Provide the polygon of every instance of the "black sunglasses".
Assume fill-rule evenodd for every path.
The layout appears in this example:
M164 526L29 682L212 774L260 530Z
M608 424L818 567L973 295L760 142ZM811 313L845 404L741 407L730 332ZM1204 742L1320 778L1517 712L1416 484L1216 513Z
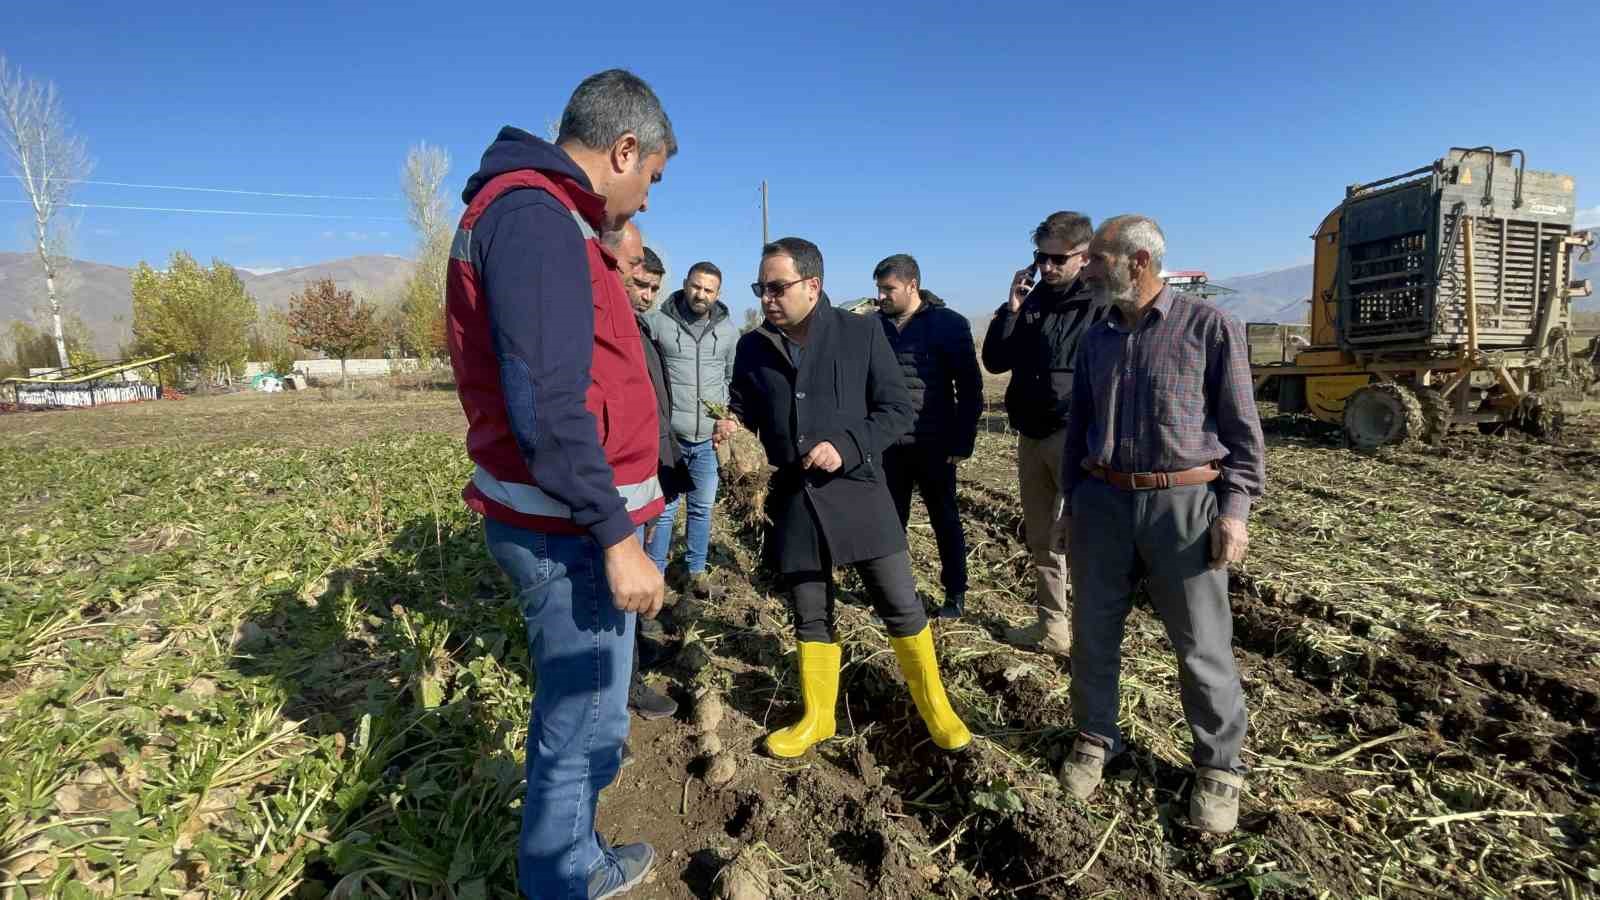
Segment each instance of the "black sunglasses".
M802 277L788 282L773 281L764 283L760 282L752 283L750 286L754 295L759 299L769 296L776 298L780 296L792 286L809 279Z
M1036 265L1043 265L1046 261L1057 266L1062 266L1067 264L1074 257L1083 255L1088 251L1082 250L1066 254L1051 254L1036 250L1033 255L1034 261Z

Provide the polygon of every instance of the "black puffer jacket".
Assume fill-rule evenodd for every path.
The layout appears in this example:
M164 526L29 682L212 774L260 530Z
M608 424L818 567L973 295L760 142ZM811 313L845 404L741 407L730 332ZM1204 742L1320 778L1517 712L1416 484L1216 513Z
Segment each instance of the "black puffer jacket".
M1088 326L1104 318L1109 305L1096 302L1080 280L1063 292L1042 283L1029 293L1014 316L1007 303L1001 305L988 329L982 351L983 365L993 374L1013 373L1004 398L1011 427L1029 438L1044 439L1065 426L1071 401L1074 362L1081 339Z
M928 290L921 290L922 304L903 328L881 313L877 316L901 366L914 411L912 430L898 441L898 445L915 445L941 456L967 457L972 454L982 406L983 385L971 329L966 317L948 308L940 298Z

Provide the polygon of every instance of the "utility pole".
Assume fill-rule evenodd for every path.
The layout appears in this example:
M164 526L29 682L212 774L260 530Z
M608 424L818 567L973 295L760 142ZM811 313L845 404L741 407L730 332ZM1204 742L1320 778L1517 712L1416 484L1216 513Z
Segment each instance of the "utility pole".
M768 223L768 185L765 179L761 183L762 219L762 241L764 245L770 242Z

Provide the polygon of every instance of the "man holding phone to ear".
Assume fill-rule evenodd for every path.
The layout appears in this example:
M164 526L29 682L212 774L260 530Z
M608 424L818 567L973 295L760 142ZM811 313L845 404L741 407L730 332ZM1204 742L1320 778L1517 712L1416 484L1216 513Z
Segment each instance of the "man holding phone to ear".
M1051 531L1057 518L1064 479L1061 464L1065 428L1071 400L1074 360L1080 340L1089 325L1105 317L1106 305L1085 289L1078 278L1094 233L1090 219L1079 212L1061 211L1049 215L1033 232L1033 262L1013 277L1007 302L999 307L987 331L982 350L982 363L993 374L1012 373L1005 397L1009 423L1019 433L1017 457L1025 533L1036 576L1036 622L1007 636L1012 643L1065 657L1070 651L1069 571L1066 556L1053 548Z

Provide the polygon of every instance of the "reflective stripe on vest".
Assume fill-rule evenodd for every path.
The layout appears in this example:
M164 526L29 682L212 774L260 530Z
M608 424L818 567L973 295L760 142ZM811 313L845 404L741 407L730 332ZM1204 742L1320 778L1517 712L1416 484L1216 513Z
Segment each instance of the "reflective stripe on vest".
M459 227L454 236L450 249L450 258L461 261L470 265L474 264L472 253L472 229ZM583 217L575 210L570 210L570 214L578 226L585 240L595 240L597 236L595 231Z
M472 484L489 499L514 511L528 515L570 520L572 509L535 485L499 480L480 465L472 476ZM628 512L632 513L664 497L658 478L652 475L648 480L634 484L617 485L616 490L624 500Z

